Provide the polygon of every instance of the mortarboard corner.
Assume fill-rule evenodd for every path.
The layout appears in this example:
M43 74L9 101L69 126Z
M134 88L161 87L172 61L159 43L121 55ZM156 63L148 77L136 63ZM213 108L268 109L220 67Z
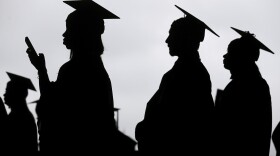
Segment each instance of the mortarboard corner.
M181 11L187 16L185 17L191 18L196 21L200 23L201 23L201 24L204 28L208 30L218 37L221 37L216 33L208 26L202 21L197 18L180 7L176 5L174 6L179 9Z
M259 47L257 48L262 49L270 53L274 54L275 53L271 50L261 42L253 35L255 34L252 34L248 31L243 31L233 27L230 28L232 29L240 35L242 36L240 37L247 37L251 38L254 43L255 41L255 44Z

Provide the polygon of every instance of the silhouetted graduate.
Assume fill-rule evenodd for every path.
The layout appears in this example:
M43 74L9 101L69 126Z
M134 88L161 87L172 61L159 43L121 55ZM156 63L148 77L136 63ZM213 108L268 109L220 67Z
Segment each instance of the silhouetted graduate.
M210 77L206 69L200 59L198 51L200 43L204 40L205 32L206 28L215 34L206 24L179 7L175 6L179 9L187 16L173 22L169 31L169 35L166 41L169 48L169 52L171 56L178 56L178 59L175 63L172 69L165 73L162 79L158 90L147 104L144 119L137 124L135 133L138 144L139 151L144 154L155 153L168 153L184 155L190 154L193 155L211 155L209 137L211 133L210 126L210 121L214 105L211 93L211 84Z
M6 129L6 138L5 136L6 146L5 144L7 154L12 155L17 154L21 154L25 155L32 154L30 155L36 154L38 150L37 135L37 128L35 120L32 114L27 107L26 98L28 94L28 89L35 91L36 90L32 83L30 79L17 75L7 72L7 73L11 80L7 84L6 91L4 95L4 99L5 103L11 110L7 118L7 121L5 127L0 127Z
M272 134L272 139L274 146L276 150L276 156L280 156L280 124L278 123L274 130Z
M47 72L43 55L33 57L29 55L32 64L38 69L41 94L41 97L36 110L39 118L40 136L40 149L44 154L61 153L66 154L75 153L91 155L97 153L105 153L112 152L114 136L116 132L114 120L113 103L113 97L111 83L110 79L104 67L101 57L104 50L101 37L105 30L104 19L118 19L118 17L98 4L90 0L85 0L81 1L63 1L75 9L66 19L66 30L63 35L64 39L63 42L66 47L71 50L71 59L60 68L56 82L50 82ZM27 52L32 55L30 47Z
M224 65L225 69L229 70L231 74L231 81L225 88L216 107L218 124L216 132L218 144L217 145L219 155L237 156L269 156L272 122L271 98L268 84L262 77L256 64L260 54L260 49L273 53L272 51L254 37L254 35L234 28L231 28L241 35L241 38L234 39L228 46L227 52L224 56Z

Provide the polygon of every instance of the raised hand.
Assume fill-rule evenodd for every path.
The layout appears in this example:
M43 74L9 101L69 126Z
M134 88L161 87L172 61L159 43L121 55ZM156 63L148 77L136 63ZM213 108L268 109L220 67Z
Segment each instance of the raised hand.
M37 70L40 71L46 70L45 59L44 54L40 53L39 54L38 56L35 51L34 52L31 48L27 48L27 50L26 51L29 57L30 61Z

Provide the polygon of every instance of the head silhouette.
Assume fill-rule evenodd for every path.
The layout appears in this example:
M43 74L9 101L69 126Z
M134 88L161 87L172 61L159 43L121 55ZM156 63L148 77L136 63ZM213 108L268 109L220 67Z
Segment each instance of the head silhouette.
M258 60L260 52L259 48L255 46L252 43L252 42L245 37L241 37L230 42L230 43L228 46L228 50L227 54L224 55L224 66L225 68L230 70L236 68L241 68L248 65L253 64Z
M20 102L25 101L25 100L28 94L28 92L27 88L22 87L17 85L15 82L10 81L7 83L6 90L6 91L4 95L4 100L6 105L12 109L19 107L21 107L22 103Z
M192 51L197 51L199 47L201 41L203 41L205 32L205 28L201 27L200 26L199 22L194 21L189 18L185 17L177 20L173 22L169 31L169 35L167 39L166 40L167 45L168 43L169 51L171 56L178 56L187 55L187 53L185 52Z
M23 107L27 104L26 103L25 101L28 94L28 89L30 89L36 91L36 90L32 83L30 79L14 74L10 73L7 72L7 73L11 80L7 83L6 90L5 94L4 95L5 104L11 108L11 109Z
M93 51L94 55L99 55L103 54L104 49L102 41L101 36L104 32L105 28L104 23L104 19L118 19L120 18L98 4L91 0L78 0L76 1L65 1L63 2L75 9L67 18L66 23L66 30L63 35L64 39L64 43L68 49L71 49L73 54L78 51L79 55L81 52L91 54Z
M96 16L93 12L82 10L75 10L74 12L70 13L66 21L66 30L64 34L63 35L64 39L64 43L67 48L73 50L77 50L81 53L81 50L93 50L95 51L97 55L101 55L103 53L104 49L102 42L101 36L103 33L105 28L103 19L100 18Z
M241 69L249 65L255 64L255 63L259 58L260 53L260 49L264 49L263 50L268 52L274 54L272 51L257 39L255 38L254 34L231 27L234 31L241 35L241 37L234 40L230 42L228 46L228 50L227 54L224 55L224 67L227 69L232 70L237 69Z
M185 17L177 20L173 22L170 29L168 38L166 40L167 45L168 43L169 51L171 56L179 56L192 55L191 50L193 53L198 50L200 44L204 39L205 33L205 29L209 30L211 32L217 36L218 36L216 33L203 22L197 18L181 8L176 5L175 6L186 15L185 16Z

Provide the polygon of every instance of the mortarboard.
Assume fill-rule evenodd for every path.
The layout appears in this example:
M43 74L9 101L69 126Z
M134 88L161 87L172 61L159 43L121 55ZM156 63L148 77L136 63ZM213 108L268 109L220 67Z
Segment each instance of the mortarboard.
M7 74L9 77L11 81L11 82L15 83L21 87L28 89L30 89L36 91L36 90L33 84L29 78L24 77L11 73L7 72Z
M37 104L40 100L39 99L31 102L28 103L31 104Z
M209 30L211 32L215 35L219 37L221 37L216 33L209 27L203 22L197 18L181 8L179 6L175 5L175 7L176 7L180 10L185 14L187 18L191 19L192 21L196 21L195 22L200 24L202 28L203 27L205 29Z
M257 39L255 38L253 34L251 34L248 32L244 31L231 27L231 28L243 37L248 37L254 44L256 46L260 49L262 49L271 53L274 54L274 52L273 52L267 47Z
M78 0L74 1L62 1L77 10L81 10L90 11L97 15L99 18L104 19L119 19L119 17L112 13L95 2L91 0Z

